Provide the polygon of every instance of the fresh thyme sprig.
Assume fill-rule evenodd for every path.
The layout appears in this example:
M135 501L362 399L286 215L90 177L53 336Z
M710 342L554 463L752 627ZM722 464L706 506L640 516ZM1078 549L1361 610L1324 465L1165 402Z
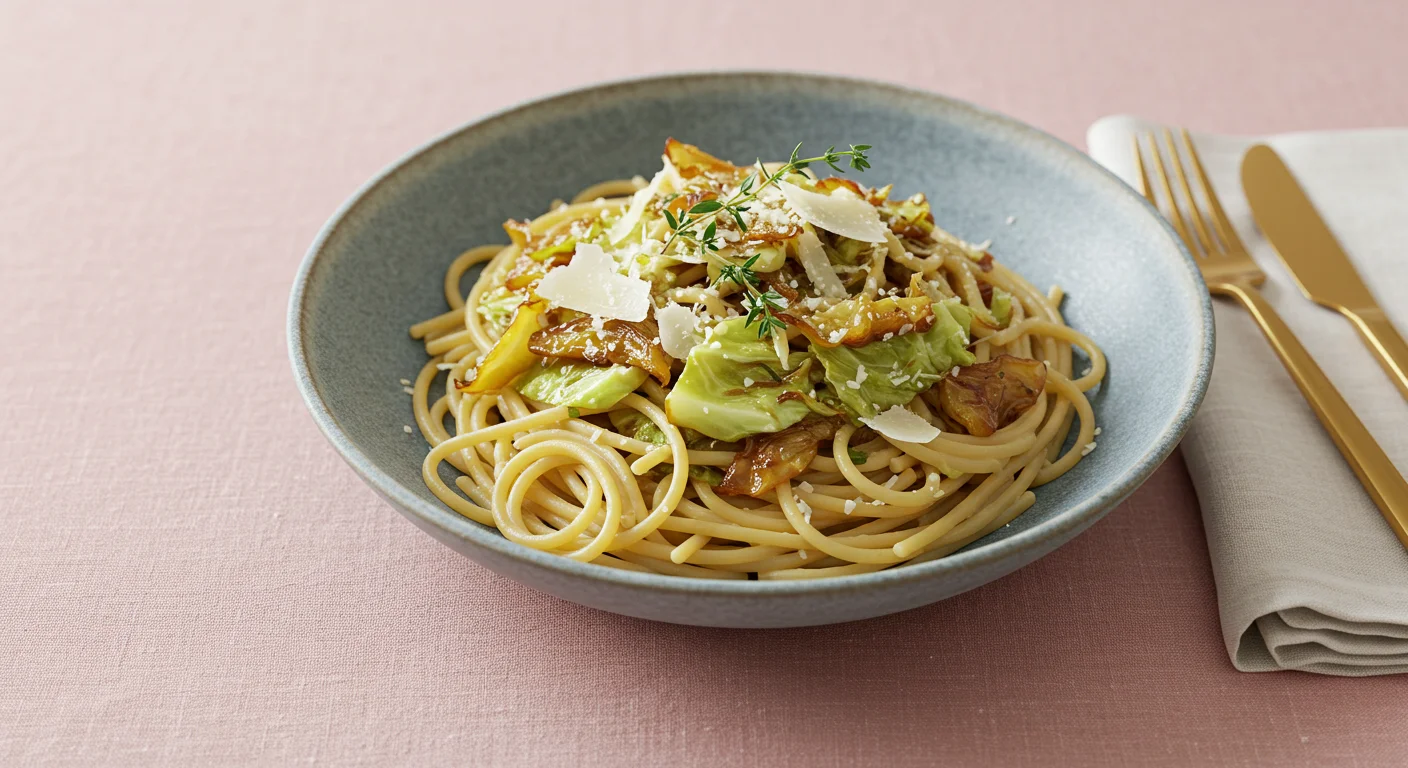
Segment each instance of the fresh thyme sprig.
M760 289L761 280L752 269L760 255L756 254L739 266L718 256L717 218L721 214L730 216L742 234L749 230L742 213L749 210L747 203L755 199L760 192L792 173L799 172L814 163L824 163L837 172L843 171L839 164L844 161L854 170L863 171L871 167L866 152L872 145L850 145L850 149L838 150L832 145L823 155L809 158L799 158L801 142L792 151L788 162L770 174L766 174L760 161L729 198L723 201L715 199L700 201L678 217L666 207L664 215L672 233L663 246L665 250L678 240L689 244L704 258L715 262L719 267L720 273L714 284L733 282L744 289L743 305L747 312L746 328L758 323L758 337L762 338L773 331L785 329L785 324L774 315L774 311L786 308L785 299L774 291Z
M746 204L756 198L759 193L788 175L805 169L814 163L824 163L838 172L843 172L838 163L845 160L853 170L863 171L871 167L866 152L872 145L850 145L850 149L838 150L832 145L823 155L804 159L798 157L802 143L798 143L792 152L788 162L771 174L765 175L759 160L754 170L740 184L738 189L726 201L704 200L695 204L683 214L676 216L667 208L664 214L672 232L664 246L665 250L678 239L689 242L706 258L718 250L716 221L720 212L732 218L741 232L746 232L749 227L741 214L749 209ZM708 220L702 232L697 227Z
M786 325L774 315L774 311L786 309L785 298L772 289L761 290L761 280L753 269L762 254L754 254L741 265L728 264L720 268L720 274L713 284L718 285L727 282L734 282L746 291L742 300L744 308L747 312L745 328L758 324L757 336L761 339L776 330L780 331L785 329Z
M714 284L717 285L728 282L733 282L743 288L757 287L761 282L753 267L762 255L755 254L740 265L728 263L720 267L719 275Z

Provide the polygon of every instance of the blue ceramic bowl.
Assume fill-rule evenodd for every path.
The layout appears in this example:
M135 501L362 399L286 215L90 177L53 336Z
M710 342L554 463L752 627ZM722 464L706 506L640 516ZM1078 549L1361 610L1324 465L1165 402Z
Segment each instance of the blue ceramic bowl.
M293 287L288 324L290 354L298 385L317 424L345 460L396 509L429 534L492 570L567 600L622 614L677 623L740 627L802 626L862 619L929 604L994 580L1048 553L1097 521L1142 483L1174 448L1205 392L1214 342L1209 299L1196 267L1169 227L1139 196L1080 152L1029 126L953 99L879 83L801 74L727 73L669 76L608 84L545 98L475 121L412 152L364 186L330 220L305 256ZM867 574L811 581L710 581L637 573L583 564L522 547L442 506L419 477L426 446L401 428L412 421L410 402L395 383L420 369L425 354L405 329L446 309L440 284L449 261L471 245L503 241L502 221L531 216L599 180L652 174L669 135L738 161L786 157L798 140L815 149L861 142L874 145L866 183L895 183L897 194L928 193L939 224L971 242L992 239L994 255L1042 288L1057 283L1067 290L1066 319L1101 344L1110 362L1109 378L1092 394L1101 434L1099 448L1063 477L1037 490L1037 504L1011 524L944 559Z

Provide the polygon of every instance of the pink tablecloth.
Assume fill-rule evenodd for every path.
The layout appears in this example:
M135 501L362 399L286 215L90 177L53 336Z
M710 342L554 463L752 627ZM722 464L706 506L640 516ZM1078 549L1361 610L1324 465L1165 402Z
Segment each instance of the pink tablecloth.
M1254 132L1408 123L1402 91L1408 16L1398 3L1283 3L1215 13L1213 0L1184 3L1176 14L1090 0L1073 3L677 3L664 7L587 3L325 3L318 7L278 3L0 4L0 425L0 765L277 763L849 765L866 758L891 764L1156 764L1401 765L1408 756L1408 688L1401 680L1234 673L1219 640L1213 588L1196 502L1177 457L1126 505L1068 547L1010 577L937 606L871 622L797 631L737 632L649 624L563 604L493 576L419 533L364 488L319 437L293 389L282 340L286 294L299 257L325 217L366 177L419 141L483 112L564 87L657 70L730 66L801 68L879 77L979 101L1079 142L1089 121L1125 110L1209 130Z

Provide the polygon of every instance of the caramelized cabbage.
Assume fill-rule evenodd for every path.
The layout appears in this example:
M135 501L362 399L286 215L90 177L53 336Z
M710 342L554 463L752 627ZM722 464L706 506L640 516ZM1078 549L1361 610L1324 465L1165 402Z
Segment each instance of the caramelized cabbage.
M1001 355L992 361L963 367L943 380L939 390L940 405L945 414L975 436L988 436L1013 422L1034 405L1044 388L1046 377L1045 362L1006 355Z
M805 355L798 353L792 356L790 373L778 372L779 361L771 340L757 338L756 328L746 328L746 318L739 317L719 323L705 342L697 345L690 351L684 370L677 379L666 399L665 406L671 422L679 427L687 427L719 440L736 441L755 434L777 432L799 421L811 412L805 403L794 401L779 401L779 396L788 391L807 392L811 389L810 364Z
M739 169L731 163L713 156L701 150L696 146L678 141L670 137L666 142L664 153L683 179L688 179L703 175L713 175L736 176Z
M529 341L529 348L534 354L546 357L582 360L602 366L614 364L634 366L654 376L663 385L669 385L671 371L671 361L660 345L658 328L654 320L648 319L638 322L606 319L597 330L590 316L583 317L533 333Z
M814 344L810 347L824 368L828 390L845 408L858 417L871 418L893 406L907 404L919 393L928 389L954 366L971 364L975 358L967 349L969 313L953 311L955 302L940 302L932 305L931 326L924 332L911 332L856 347L842 345L830 348Z
M543 316L547 309L547 301L538 300L521 304L516 310L508 328L479 364L475 378L466 389L469 394L480 394L497 391L506 387L541 359L529 350L528 344L530 337L539 330Z
M720 493L734 495L761 496L780 484L802 473L817 455L820 442L832 438L838 429L848 422L842 416L809 418L780 432L747 438L742 451L736 453L717 489Z
M926 238L935 228L935 223L928 200L921 193L910 198L897 202L886 202L881 209L888 226L897 236L918 239Z
M525 297L523 293L511 291L503 286L481 295L477 308L477 312L488 327L491 336L502 335L512 319L514 312L523 302Z
M620 365L601 367L585 363L561 360L545 361L531 368L515 383L515 390L525 397L551 405L595 409L609 408L642 385L647 378L647 373L637 368Z
M825 310L804 317L794 314L779 314L780 319L799 328L813 344L822 347L848 346L861 347L882 339L887 335L926 331L934 324L935 315L931 308L931 300L926 296L881 299L877 301L863 295L841 301Z

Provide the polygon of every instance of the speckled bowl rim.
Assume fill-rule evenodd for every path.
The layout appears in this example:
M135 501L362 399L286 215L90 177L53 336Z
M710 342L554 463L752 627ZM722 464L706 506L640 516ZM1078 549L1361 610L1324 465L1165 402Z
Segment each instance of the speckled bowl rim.
M1214 344L1214 328L1211 300L1195 262L1169 224L1151 205L1113 174L1075 148L1045 132L1014 119L961 100L885 82L827 74L783 71L705 71L660 74L612 81L561 91L489 114L447 132L406 153L367 182L340 206L320 231L301 262L291 292L287 323L287 341L293 370L300 393L320 430L359 476L391 502L429 524L478 546L541 568L580 579L684 595L808 596L863 592L876 588L941 579L943 575L985 566L1041 546L1051 538L1063 539L1094 523L1146 481L1176 447L1203 398L1210 376ZM1197 304L1196 318L1203 343L1192 384L1176 414L1142 459L1082 504L1057 512L1053 518L981 548L961 550L941 559L869 573L808 580L759 581L698 579L628 571L583 563L516 544L441 504L427 501L380 469L343 431L324 400L309 365L303 308L311 284L318 279L323 250L338 229L383 182L431 158L435 149L462 134L525 112L643 86L686 88L700 81L759 78L828 83L938 102L966 112L975 120L999 123L1046 145L1050 150L1068 155L1073 169L1103 179L1113 193L1129 195L1156 221L1180 254L1188 281L1179 289Z

